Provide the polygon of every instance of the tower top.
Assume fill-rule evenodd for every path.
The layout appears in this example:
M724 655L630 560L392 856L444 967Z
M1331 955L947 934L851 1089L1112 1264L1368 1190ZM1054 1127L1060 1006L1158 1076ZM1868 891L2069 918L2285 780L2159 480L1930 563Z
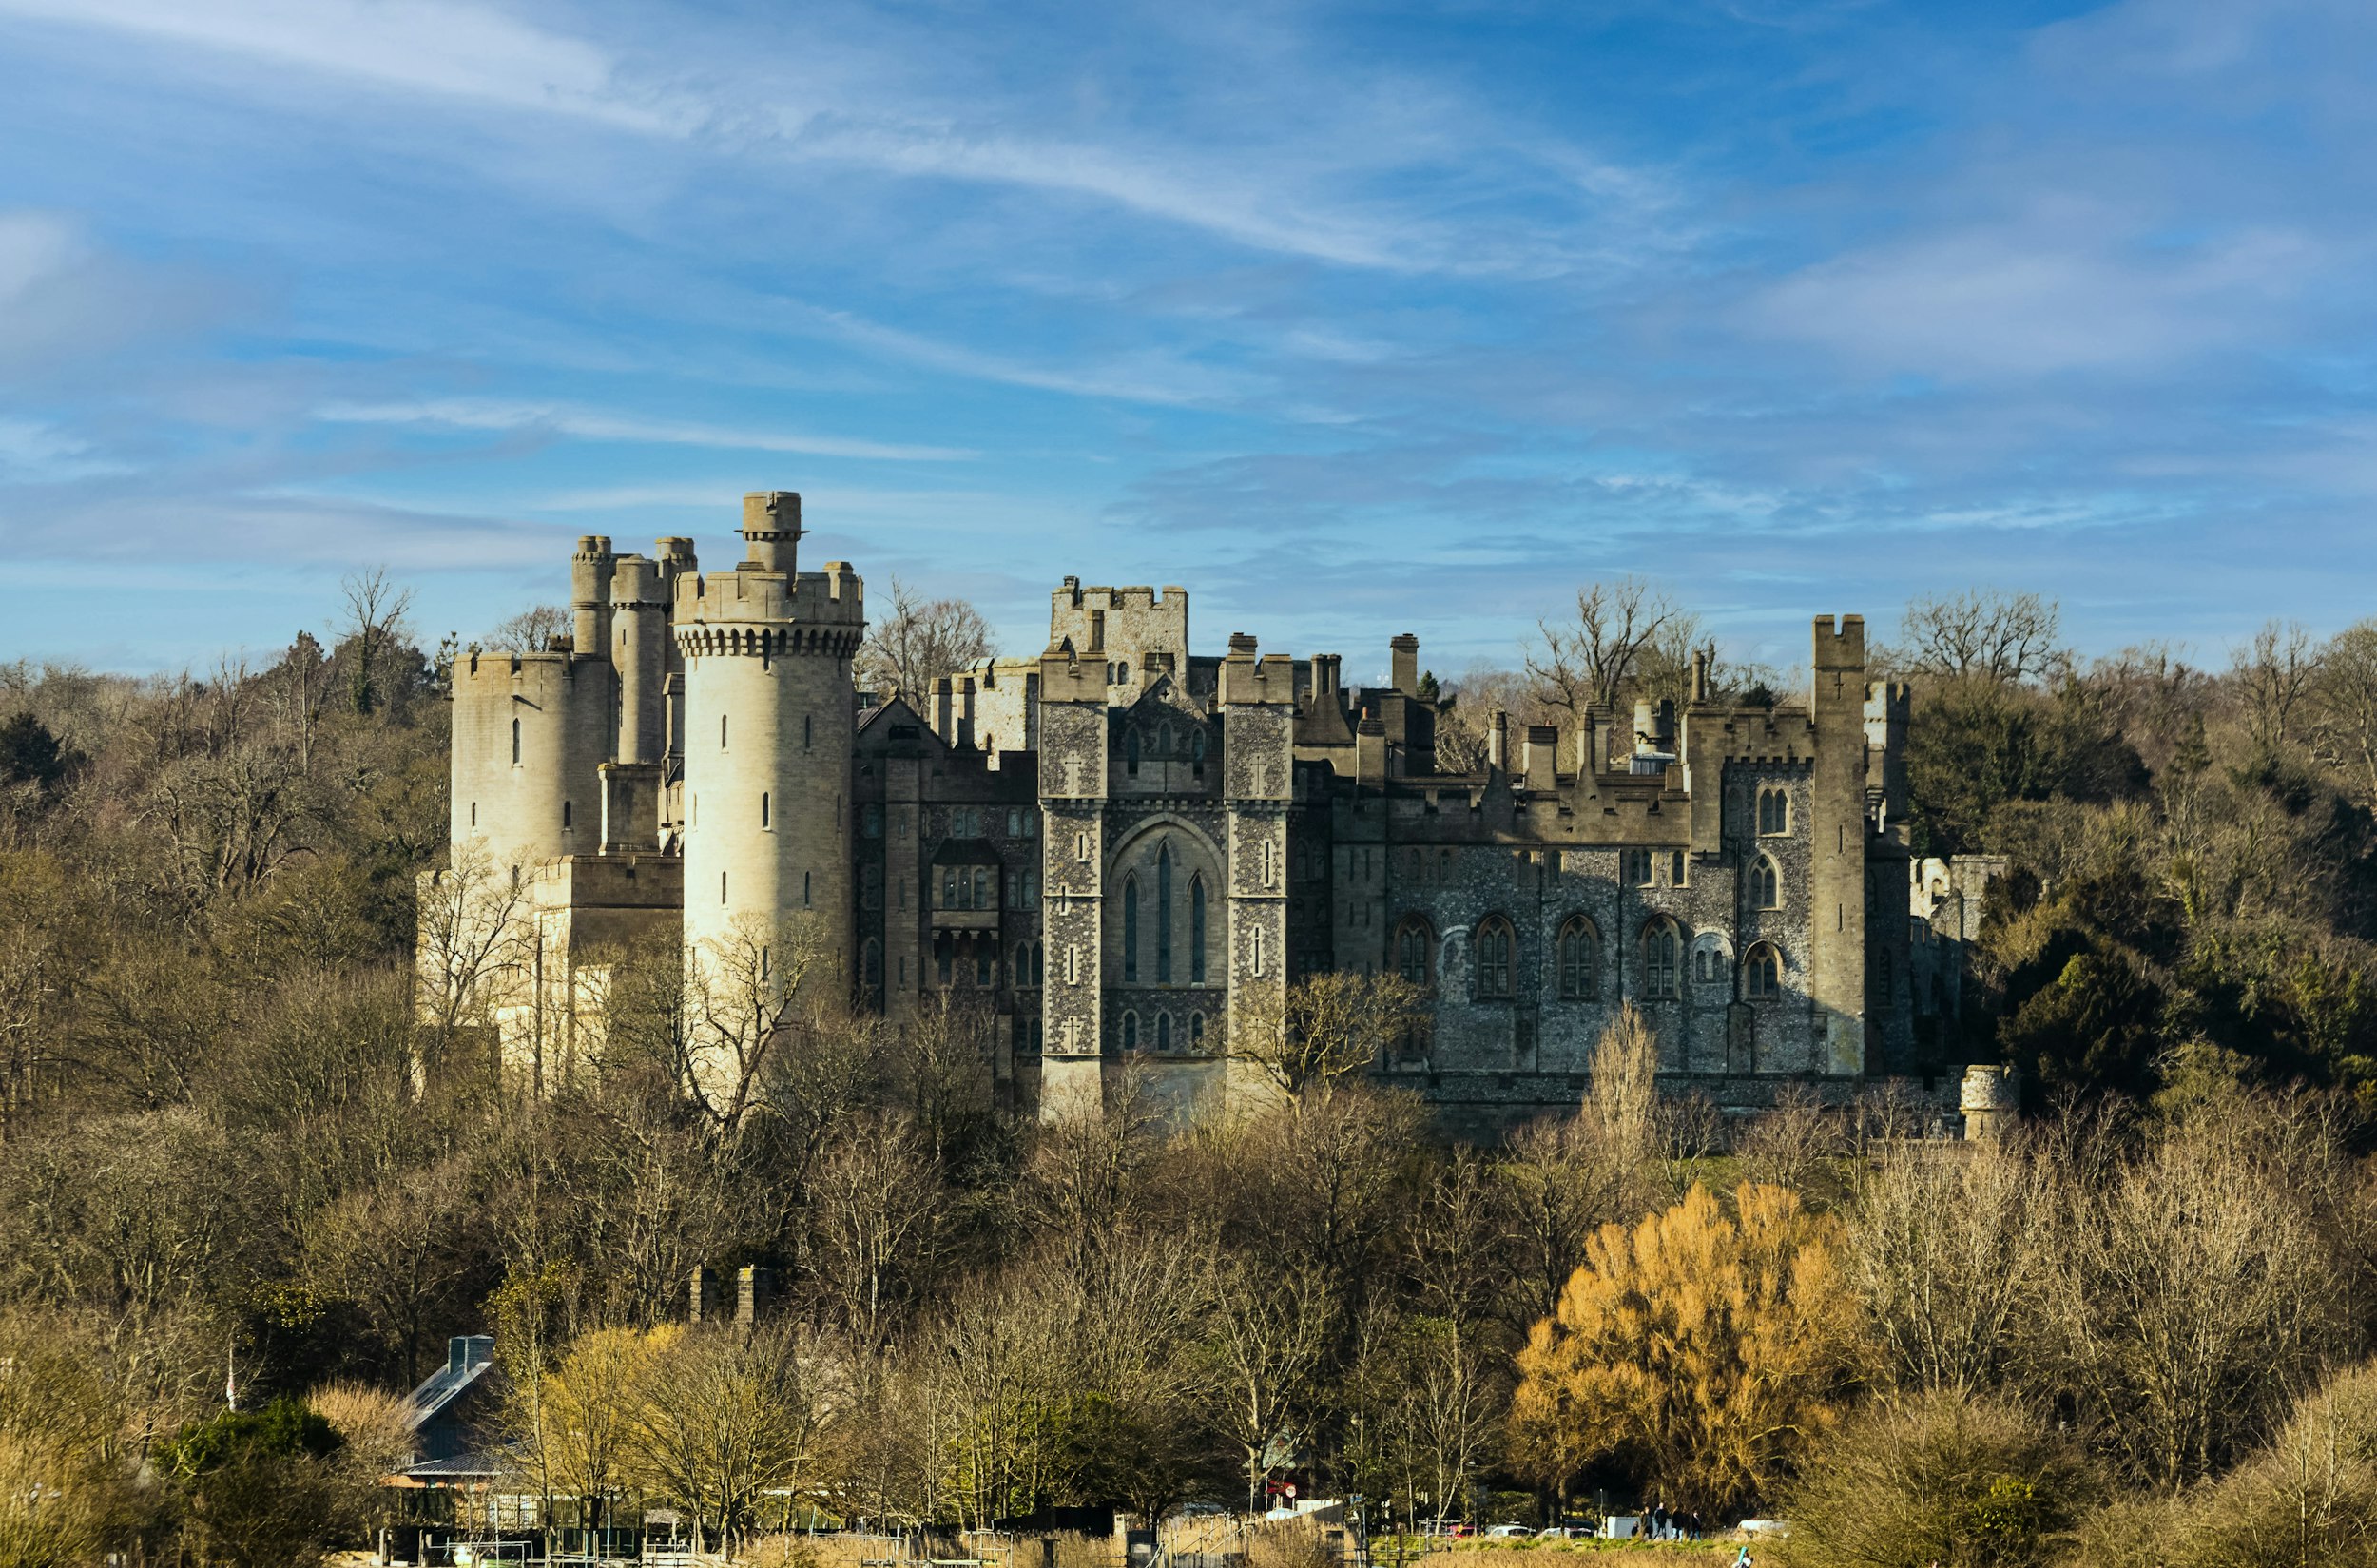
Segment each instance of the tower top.
M792 573L797 570L797 543L805 532L801 521L801 494L790 492L747 493L744 499L744 519L741 531L746 542L748 561L761 571Z

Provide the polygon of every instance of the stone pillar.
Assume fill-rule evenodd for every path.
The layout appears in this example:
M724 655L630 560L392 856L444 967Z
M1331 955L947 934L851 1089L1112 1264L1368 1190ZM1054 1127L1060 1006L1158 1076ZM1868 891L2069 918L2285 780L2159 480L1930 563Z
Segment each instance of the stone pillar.
M1960 1087L1960 1108L1964 1120L1964 1138L1973 1141L1989 1141L2010 1132L2019 1115L2019 1080L2012 1067L1973 1064L1966 1069Z

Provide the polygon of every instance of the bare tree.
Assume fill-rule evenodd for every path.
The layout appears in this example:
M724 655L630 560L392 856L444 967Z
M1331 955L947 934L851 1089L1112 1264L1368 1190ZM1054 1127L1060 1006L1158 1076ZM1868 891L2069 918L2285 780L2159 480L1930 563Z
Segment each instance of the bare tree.
M789 1326L772 1326L745 1331L725 1329L686 1334L656 1358L644 1380L645 1397L638 1413L638 1454L646 1483L694 1516L696 1555L704 1551L704 1526L716 1525L711 1539L726 1556L750 1530L762 1501L772 1492L798 1496L814 1486L820 1465L818 1447L832 1403L820 1383L828 1362Z
M484 849L473 843L456 846L447 868L426 874L420 881L416 956L420 1008L433 1031L435 1051L442 1064L465 1028L493 1029L501 1007L509 1001L534 938L527 920L527 890L515 869L499 866Z
M2268 750L2283 747L2296 738L2305 711L2320 683L2320 654L2308 630L2298 623L2271 621L2259 629L2250 645L2232 655L2232 675L2245 707L2245 727L2256 745Z
M1251 1512L1259 1507L1264 1485L1273 1472L1291 1464L1311 1410L1330 1311L1330 1291L1310 1268L1276 1269L1217 1257L1208 1269L1208 1288L1214 1303L1214 1352L1217 1365L1212 1423L1242 1453Z
M531 652L546 650L553 639L570 635L573 629L572 613L565 607L542 603L523 610L499 623L486 633L481 642L486 650Z
M2337 635L2319 653L2318 676L2309 692L2309 733L2316 756L2325 764L2346 774L2364 804L2377 801L2377 620L2362 620Z
M1540 619L1524 665L1537 700L1563 715L1563 723L1574 729L1589 707L1614 708L1628 681L1636 675L1644 652L1680 614L1672 602L1643 580L1629 577L1607 583L1595 582L1578 588L1574 620Z
M872 1354L887 1345L911 1294L930 1268L929 1237L941 1214L942 1190L920 1140L899 1116L849 1127L819 1158L808 1178L809 1268L821 1295L859 1350Z
M1347 971L1319 973L1293 981L1275 997L1257 995L1240 999L1241 1016L1230 1040L1237 1054L1257 1066L1293 1101L1308 1088L1326 1085L1366 1067L1419 1024L1424 1014L1424 997L1418 987L1392 971L1370 975Z
M347 672L351 706L356 713L369 716L388 701L393 654L408 640L405 619L412 606L412 590L397 588L383 567L347 576L341 586L348 615L340 642L351 660Z
M819 926L813 921L770 922L746 915L738 918L725 934L705 941L687 954L686 1002L688 1056L685 1087L726 1139L738 1137L749 1114L760 1105L774 1054L790 1040L790 1026L804 1014L815 1015L820 999L810 982L826 983L834 965Z
M928 693L935 679L976 667L993 653L988 623L971 603L956 596L926 600L896 575L891 584L891 614L874 624L857 657L854 673L858 687L887 696L896 690L915 700Z
M1902 656L1913 672L1960 680L1974 677L2007 686L2045 673L2057 656L2056 641L2060 624L2059 604L2032 593L2009 594L1993 590L1971 590L1958 595L1916 598L1908 603L1901 622Z

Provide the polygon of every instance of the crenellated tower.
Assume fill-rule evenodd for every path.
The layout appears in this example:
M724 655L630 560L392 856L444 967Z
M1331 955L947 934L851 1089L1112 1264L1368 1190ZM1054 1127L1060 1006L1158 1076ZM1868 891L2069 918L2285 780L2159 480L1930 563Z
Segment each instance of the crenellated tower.
M690 964L725 962L732 951L761 945L763 971L779 985L802 973L828 983L850 973L851 876L850 775L855 709L852 666L865 629L860 578L847 563L832 562L816 573L798 571L797 547L802 532L799 494L773 491L745 496L743 531L747 555L731 572L683 573L675 579L674 635L684 672L682 718L686 944Z

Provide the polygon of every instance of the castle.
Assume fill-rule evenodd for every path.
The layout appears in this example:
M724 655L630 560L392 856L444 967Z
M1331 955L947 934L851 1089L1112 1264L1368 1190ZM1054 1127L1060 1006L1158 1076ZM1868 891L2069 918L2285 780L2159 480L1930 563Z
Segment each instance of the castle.
M999 1090L1017 1110L1054 1117L1098 1104L1119 1062L1131 1059L1187 1111L1239 1094L1250 1070L1229 1053L1234 1021L1276 1016L1290 982L1324 970L1396 971L1424 989L1429 1018L1374 1066L1380 1079L1421 1092L1451 1126L1487 1131L1577 1100L1594 1041L1621 1003L1635 1004L1656 1030L1663 1075L1736 1110L1765 1104L1785 1082L1833 1093L1916 1068L1917 1017L1946 1004L1938 944L1964 936L1977 902L1944 867L1911 863L1905 830L1905 687L1868 681L1861 618L1816 618L1805 703L1715 702L1700 666L1681 709L1593 710L1573 734L1495 719L1482 771L1443 771L1414 636L1393 637L1386 687L1346 688L1338 656L1265 653L1240 634L1220 654L1193 652L1185 590L1060 586L1045 652L945 674L929 690L859 694L852 670L866 627L860 576L846 562L799 570L800 496L772 492L745 498L741 563L705 573L689 539L662 538L650 559L582 538L572 564L573 635L537 652L464 654L453 672L452 868L431 880L449 888L473 864L507 894L480 916L514 934L499 959L459 982L488 989L505 1059L547 1077L568 1074L599 1036L605 971L629 940L671 943L692 974L763 995L821 987L899 1022L953 994L989 1011ZM424 979L454 985L451 954L433 958L425 917Z

